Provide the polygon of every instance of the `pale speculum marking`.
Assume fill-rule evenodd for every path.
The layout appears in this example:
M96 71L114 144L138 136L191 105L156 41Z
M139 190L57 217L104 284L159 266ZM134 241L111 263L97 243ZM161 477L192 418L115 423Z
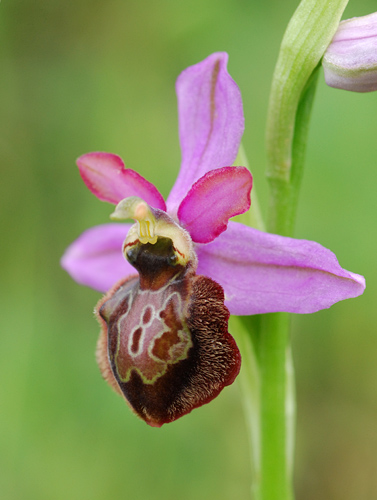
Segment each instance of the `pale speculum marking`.
M114 362L120 379L124 382L128 381L133 370L139 373L145 383L152 384L166 372L169 364L174 364L187 357L189 349L192 345L191 335L184 322L182 302L178 292L166 293L167 289L165 288L156 292L144 291L135 295L127 312L120 317L117 323L118 337L117 349Z
M128 351L130 356L134 358L142 354L145 336L145 328L149 326L152 322L156 314L153 306L148 305L143 308L141 315L141 322L133 329L129 335L128 346ZM128 311L119 319L121 320L125 319L128 315ZM118 332L119 330L119 320L118 322Z

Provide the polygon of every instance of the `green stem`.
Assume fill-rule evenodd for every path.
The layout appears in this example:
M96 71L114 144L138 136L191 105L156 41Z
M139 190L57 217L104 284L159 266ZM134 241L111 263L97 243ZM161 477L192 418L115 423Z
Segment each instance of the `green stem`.
M335 32L348 0L302 0L291 20L284 36L275 70L270 97L267 125L267 155L268 159L267 174L270 186L270 194L268 220L268 231L287 236L293 234L299 192L302 176L309 121L317 80L320 61ZM285 313L273 313L262 316L257 348L260 368L260 417L261 421L260 450L260 487L257 500L293 500L292 471L293 465L295 407L293 371L289 331L289 315Z
M267 175L270 187L268 222L267 231L291 237L293 232L303 168L309 122L321 59L336 30L348 0L302 0L291 20L284 36L274 74L270 97L267 124ZM240 346L244 367L241 372L240 378L246 401L245 410L253 452L251 456L254 476L253 494L255 500L294 500L292 481L294 442L295 403L294 379L289 330L289 315L285 313L271 313L254 318L245 318L239 321L240 331L244 334ZM249 220L243 221L256 227L262 223L256 211Z
M252 500L292 499L291 482L293 463L295 417L294 377L291 353L288 338L286 343L280 332L288 332L286 322L290 320L288 314L268 314L230 318L230 330L233 334L240 349L243 362L238 380L244 397L243 402L245 417L250 441L252 481ZM271 330L273 335L267 334Z
M294 498L291 477L291 461L288 457L292 453L291 444L287 438L289 431L288 423L292 418L292 413L288 413L287 400L288 377L287 368L289 345L289 315L285 313L264 315L259 347L260 359L261 393L261 496L262 500L290 500Z
M295 394L293 370L289 332L289 315L285 313L264 314L261 321L261 332L258 345L261 375L261 466L261 500L293 500L294 496L292 481L294 448ZM284 235L291 235L293 231L299 191L302 175L309 122L318 76L318 65L305 86L297 107L292 146L291 166L289 179L277 176L270 177L270 197L268 227L269 231Z

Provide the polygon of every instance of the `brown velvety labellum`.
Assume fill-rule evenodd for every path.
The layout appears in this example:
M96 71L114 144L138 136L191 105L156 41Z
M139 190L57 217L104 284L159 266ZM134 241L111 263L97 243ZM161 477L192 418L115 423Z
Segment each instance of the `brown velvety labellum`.
M165 423L173 421L215 398L225 386L233 382L240 369L240 355L234 340L227 330L229 313L224 304L224 294L220 285L206 277L196 275L190 263L185 267L175 265L172 255L172 243L167 237L155 245L145 244L132 249L133 264L141 275L119 282L97 305L97 314L103 328L98 345L97 358L104 377L115 389L123 395L135 413L150 425L159 427Z

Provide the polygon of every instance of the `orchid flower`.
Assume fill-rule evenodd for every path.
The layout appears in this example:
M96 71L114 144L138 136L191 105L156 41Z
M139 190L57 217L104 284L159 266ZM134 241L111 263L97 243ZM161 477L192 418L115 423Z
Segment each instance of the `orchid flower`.
M79 157L77 164L86 186L101 200L117 205L113 219L134 218L137 224L106 224L86 230L66 251L61 264L76 281L103 292L110 290L97 307L97 316L102 327L97 356L104 377L117 391L123 394L133 410L150 425L158 426L176 419L216 397L224 386L233 382L239 370L240 358L236 344L227 331L228 309L231 314L246 315L283 311L298 313L311 313L330 306L338 301L360 295L365 287L364 278L341 268L334 254L317 243L269 234L228 219L250 209L251 174L245 167L231 167L236 158L244 128L241 94L227 71L227 53L216 53L182 72L177 81L180 141L182 153L181 170L166 202L156 188L134 170L126 168L120 157L107 153L90 153Z

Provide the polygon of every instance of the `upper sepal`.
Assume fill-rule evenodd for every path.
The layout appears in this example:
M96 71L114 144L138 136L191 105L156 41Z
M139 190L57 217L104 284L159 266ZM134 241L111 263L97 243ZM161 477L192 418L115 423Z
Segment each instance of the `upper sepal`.
M211 55L199 63L184 70L177 79L176 88L178 100L179 128L179 133L182 156L182 161L179 174L169 196L167 204L170 213L175 213L180 203L186 194L189 187L201 177L211 170L233 164L237 155L244 128L244 120L241 93L237 85L227 71L228 54L219 52Z

